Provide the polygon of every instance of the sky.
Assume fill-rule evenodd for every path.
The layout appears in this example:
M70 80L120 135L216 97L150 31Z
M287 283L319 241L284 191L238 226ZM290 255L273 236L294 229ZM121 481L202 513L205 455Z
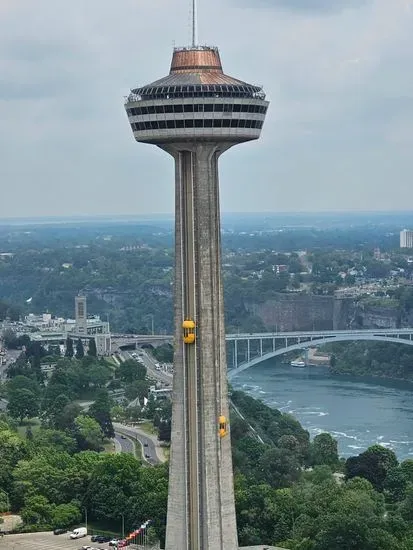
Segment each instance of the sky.
M413 194L413 0L198 0L199 43L219 46L226 74L263 86L271 103L260 141L236 146L221 157L221 207L224 212L331 211L356 210L412 210ZM131 89L167 75L173 47L190 44L190 0L0 0L0 217L119 215L166 213L173 212L174 175L172 158L158 148L134 142L124 109L123 98Z

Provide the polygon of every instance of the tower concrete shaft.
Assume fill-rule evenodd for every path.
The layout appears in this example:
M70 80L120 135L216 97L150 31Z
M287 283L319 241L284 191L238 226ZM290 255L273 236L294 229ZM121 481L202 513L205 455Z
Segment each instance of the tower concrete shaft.
M195 143L190 146L183 144L165 148L175 157L176 169L175 251L176 255L175 280L175 364L168 510L166 540L166 550L238 550L234 501L230 437L219 437L218 420L221 415L228 417L227 376L222 283L221 279L218 157L229 144L209 143ZM185 345L182 338L182 319L196 319L196 343L192 346Z
M268 106L262 89L226 75L223 71L218 50L213 47L175 48L169 75L148 85L132 90L126 101L126 110L135 139L139 142L154 144L171 154L175 160L176 181L175 260L175 345L172 426L166 544L166 550L238 550L234 499L231 448L228 426L228 401L223 299L221 272L218 157L233 145L259 138Z

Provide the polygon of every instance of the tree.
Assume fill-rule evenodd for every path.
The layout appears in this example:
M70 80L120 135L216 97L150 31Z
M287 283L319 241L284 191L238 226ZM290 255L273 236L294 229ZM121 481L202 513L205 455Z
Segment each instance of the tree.
M53 509L51 521L51 528L68 528L80 522L81 520L81 513L79 507L74 504L68 503L70 504L61 504L57 506Z
M90 338L89 341L87 355L93 357L97 357L97 351L96 342L95 338Z
M68 337L67 336L66 342L66 346L65 357L67 357L72 358L74 355L73 342L72 338Z
M36 395L39 395L40 391L39 386L35 380L26 376L18 375L13 378L7 383L7 387L8 395L11 395L14 391L18 390L25 389L29 390Z
M263 480L264 481L274 487L286 487L299 478L300 474L300 466L296 458L286 449L270 448L265 451L259 460L259 469L261 472Z
M127 385L125 389L125 397L131 401L138 397L140 403L143 404L144 400L148 395L150 387L150 383L146 380L136 380Z
M76 348L76 358L78 359L82 359L84 356L84 347L81 339L80 337L77 341Z
M310 450L311 463L313 466L318 465L327 465L332 467L336 467L339 461L337 442L329 433L321 433L315 437L311 445Z
M49 422L49 425L53 427L59 428L59 420L62 413L64 409L71 401L65 394L59 394L54 400L48 399L45 403L44 410Z
M9 329L7 329L2 333L2 337L4 344L4 346L8 349L18 349L19 345L19 342L16 334L13 330Z
M93 469L88 487L85 504L93 511L96 519L108 521L109 520L119 520L119 512L124 511L125 519L125 523L128 523L128 510L130 506L129 499L132 498L141 474L138 462L131 454L107 454L103 455ZM141 516L135 516L134 521L136 521ZM145 489L145 497L148 498L147 491Z
M26 429L26 438L28 441L32 441L33 439L33 434L31 426L29 424Z
M9 395L8 410L10 415L14 418L19 418L21 424L25 417L31 418L38 415L39 405L37 396L31 391L27 389L16 389Z
M51 528L51 522L53 511L53 507L45 497L38 495L29 496L25 501L25 505L21 511L21 517L26 525L34 526L38 529L42 529L47 530Z
M136 380L144 380L146 376L146 367L143 365L132 359L128 359L120 364L118 368L118 372L120 379L129 384Z
M158 439L161 441L165 441L169 442L171 439L171 421L169 420L161 420L158 427L158 433L159 431Z
M97 421L89 416L81 415L75 419L75 434L77 438L79 447L83 449L100 450L101 448L104 435Z
M330 518L326 518L326 523L322 525L319 533L316 538L315 550L366 550L370 548L368 541L368 530L364 521L357 517L338 514L334 514Z
M111 408L108 394L106 390L101 390L97 396L96 401L89 407L88 415L96 420L100 426L105 437L109 438L113 438L115 434L114 431L111 416Z
M64 407L60 414L54 418L55 425L54 427L60 430L66 430L70 431L74 433L76 431L75 420L81 413L82 410L79 404L71 402L64 406Z
M70 435L64 432L59 430L47 429L42 428L35 434L34 438L34 442L37 449L44 448L52 448L59 452L65 452L69 454L73 454L76 449L76 440Z
M399 512L403 519L409 522L413 521L413 484L408 484L406 491L406 495L404 499L399 506Z
M370 481L375 488L379 491L383 491L384 482L388 472L392 468L397 467L398 463L397 458L394 452L386 448L379 445L373 445L364 452L355 457L350 457L346 462L346 478L350 479L354 477L362 477Z
M405 474L400 466L396 466L398 467L393 467L388 470L384 483L384 490L387 498L389 498L393 502L399 502L404 498L408 481L407 480Z

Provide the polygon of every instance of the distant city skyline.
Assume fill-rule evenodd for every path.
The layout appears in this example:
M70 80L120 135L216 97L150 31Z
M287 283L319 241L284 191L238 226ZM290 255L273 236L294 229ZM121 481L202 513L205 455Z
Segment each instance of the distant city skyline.
M223 157L221 174L222 212L280 212L404 210L413 200L411 148L413 144L413 76L409 70L413 56L413 7L409 0L338 0L333 3L326 0L209 0L199 0L199 41L221 47L223 66L247 81L260 83L263 78L271 104L260 145L252 144ZM2 78L0 89L1 147L0 179L3 185L0 218L19 217L171 214L173 209L172 161L152 147L136 148L133 138L124 131L126 120L119 100L131 87L155 80L168 72L171 47L190 43L190 0L177 0L173 5L165 0L143 3L133 0L57 3L53 0L3 0L0 6L0 67Z

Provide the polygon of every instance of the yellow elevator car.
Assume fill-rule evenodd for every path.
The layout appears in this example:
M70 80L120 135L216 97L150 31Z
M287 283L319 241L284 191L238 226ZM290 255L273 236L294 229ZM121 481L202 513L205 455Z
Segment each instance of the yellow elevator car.
M183 325L182 323L183 333L183 340L185 344L192 344L194 343L196 338L195 333L195 329L196 325L194 321L192 320L184 320Z

